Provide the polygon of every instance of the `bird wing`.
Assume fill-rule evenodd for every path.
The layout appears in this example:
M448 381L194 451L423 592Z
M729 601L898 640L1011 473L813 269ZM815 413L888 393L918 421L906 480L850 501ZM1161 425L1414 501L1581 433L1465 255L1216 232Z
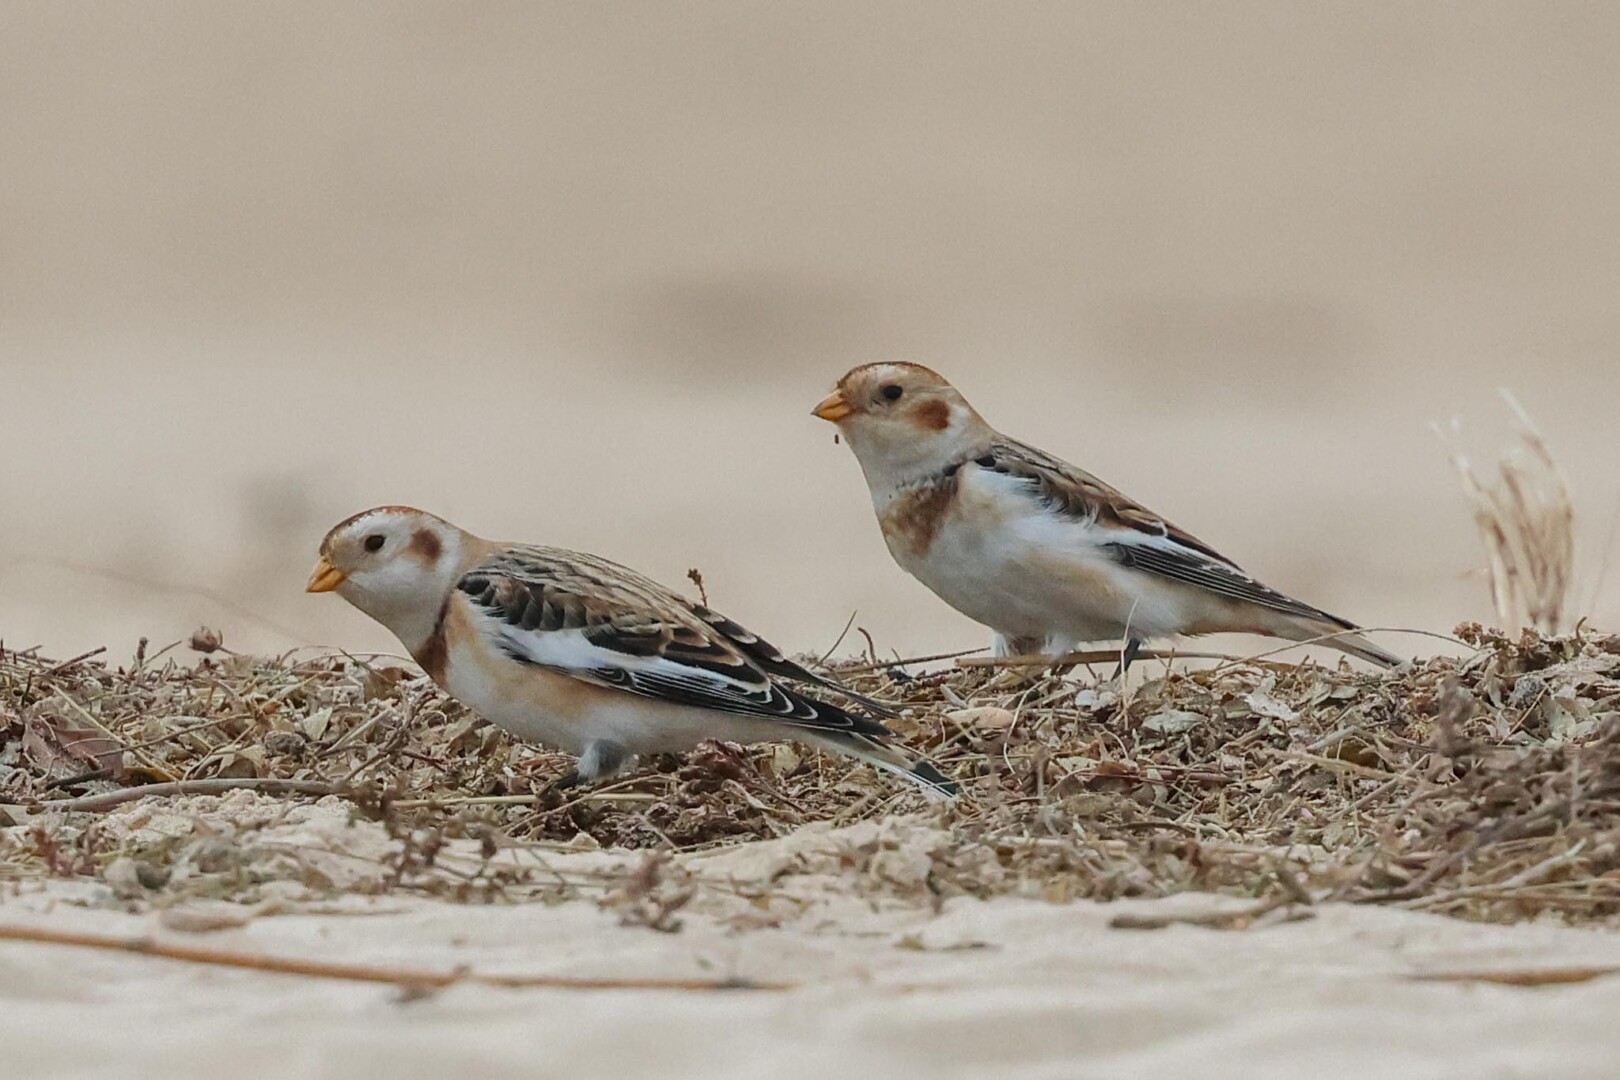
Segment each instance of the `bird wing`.
M1294 599L1263 584L1201 540L1139 504L1091 474L1025 444L1007 439L997 441L973 464L1023 482L1030 497L1048 511L1092 526L1092 540L1120 565L1236 600L1350 629L1353 624Z
M546 668L591 683L670 703L771 719L798 727L884 738L891 734L877 722L804 695L786 682L799 681L850 693L785 658L773 646L711 610L690 602L631 570L595 556L543 547L514 546L493 554L464 575L456 587L483 617L475 622L496 648L515 661Z
M738 649L749 659L769 675L795 682L813 685L855 702L874 714L889 718L897 717L900 713L892 706L854 691L835 680L813 672L782 654L776 647L725 616L701 604L696 604L676 595L675 600Z

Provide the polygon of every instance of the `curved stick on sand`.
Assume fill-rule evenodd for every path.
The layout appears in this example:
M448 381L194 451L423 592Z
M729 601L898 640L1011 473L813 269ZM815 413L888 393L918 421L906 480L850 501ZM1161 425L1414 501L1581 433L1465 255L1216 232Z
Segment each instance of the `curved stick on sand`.
M758 982L739 978L719 980L518 975L483 975L464 970L443 971L390 968L257 954L160 941L147 937L120 937L19 926L0 926L0 940L84 947L127 952L173 960L290 975L387 984L412 989L440 989L463 983L510 988L541 988L575 990L663 990L676 991L787 990L794 984Z

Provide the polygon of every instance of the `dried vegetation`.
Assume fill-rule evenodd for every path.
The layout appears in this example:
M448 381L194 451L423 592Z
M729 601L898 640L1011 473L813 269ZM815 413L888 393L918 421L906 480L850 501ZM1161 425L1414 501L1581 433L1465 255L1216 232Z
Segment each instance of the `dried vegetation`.
M290 881L321 896L411 889L467 900L575 895L541 866L502 858L511 852L619 847L648 851L640 866L591 894L639 924L671 930L691 893L671 855L908 814L912 836L885 825L839 857L863 870L862 889L905 878L920 898L1015 893L1057 900L1160 895L1196 889L1249 897L1264 905L1346 899L1504 921L1550 914L1584 924L1620 917L1620 638L1589 634L1512 637L1466 625L1457 631L1471 651L1376 675L1339 668L1242 660L1191 672L1143 662L1123 690L1085 670L1032 674L1000 668L842 667L846 681L906 707L895 728L964 784L964 798L944 808L863 767L787 744L744 749L711 745L588 792L550 790L567 759L511 739L445 698L423 678L380 657L253 658L217 651L196 665L149 659L114 668L92 657L56 664L27 652L0 653L0 817L0 879L20 887L46 876L101 881L122 897L163 905L183 896L262 901L270 881ZM257 830L324 795L345 799L352 815L383 821L388 839L365 872L346 873L285 845L255 844ZM232 797L207 801L221 812L160 833L112 825L153 818L166 803L140 795L192 796L259 787L228 828ZM904 848L910 877L882 868Z
M1504 390L1501 395L1515 417L1516 443L1496 461L1494 472L1477 470L1459 444L1455 430L1440 433L1448 440L1451 460L1488 558L1487 568L1498 625L1507 627L1530 626L1547 635L1560 633L1568 622L1575 581L1575 513L1567 479L1539 428L1515 398Z

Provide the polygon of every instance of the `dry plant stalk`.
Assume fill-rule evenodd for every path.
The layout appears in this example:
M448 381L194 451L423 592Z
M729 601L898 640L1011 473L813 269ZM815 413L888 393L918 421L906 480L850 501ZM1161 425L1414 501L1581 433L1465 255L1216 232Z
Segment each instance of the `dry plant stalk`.
M1482 478L1457 444L1454 432L1439 431L1449 444L1451 458L1487 552L1490 583L1499 625L1510 632L1529 626L1546 635L1558 634L1566 626L1574 582L1574 511L1567 480L1544 437L1519 402L1505 389L1501 395L1517 419L1518 444L1496 461L1496 476Z
M556 975L491 975L460 969L451 971L387 967L253 953L143 937L121 937L32 926L0 926L0 940L81 947L136 953L147 957L297 976L387 984L415 991L445 989L460 984L475 984L505 988L537 988L591 991L623 990L644 991L672 991L787 990L792 984L736 979L698 979L585 977Z

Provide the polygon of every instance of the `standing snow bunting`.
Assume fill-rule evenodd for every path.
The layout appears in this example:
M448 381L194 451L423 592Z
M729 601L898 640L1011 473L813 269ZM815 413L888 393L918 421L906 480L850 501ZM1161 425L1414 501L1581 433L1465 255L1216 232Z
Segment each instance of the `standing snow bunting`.
M900 565L961 613L993 629L998 654L1066 653L1082 642L1123 640L1126 666L1146 639L1220 632L1256 633L1297 641L1312 639L1383 667L1401 662L1357 633L1356 625L1266 587L1204 543L1084 471L995 431L948 381L924 366L904 363L880 363L854 368L813 413L839 427L863 470L887 547Z
M915 782L933 794L954 794L956 786L931 764L905 755L883 724L803 692L802 686L835 694L881 716L893 711L808 670L734 622L604 558L548 547L485 541L423 510L381 506L337 524L324 538L308 592L335 592L391 630L438 686L488 720L514 734L559 748L579 758L573 779L592 781L619 772L638 754L687 750L708 738L748 743L791 738L848 755Z

